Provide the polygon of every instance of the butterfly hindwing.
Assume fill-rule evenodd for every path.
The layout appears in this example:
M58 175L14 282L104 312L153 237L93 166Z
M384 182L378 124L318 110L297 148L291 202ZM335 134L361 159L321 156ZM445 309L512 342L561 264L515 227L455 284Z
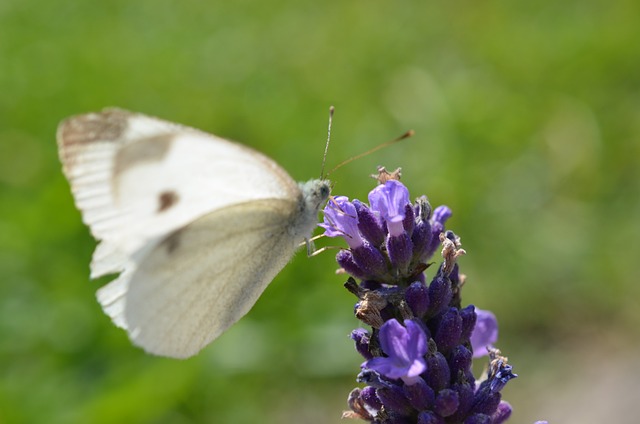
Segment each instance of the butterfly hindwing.
M192 356L248 312L267 285L290 259L299 241L291 238L289 225L299 205L289 200L272 199L244 203L217 210L170 234L143 257L136 258L138 265L130 275L123 274L127 281L116 281L99 290L98 297L106 311L111 311L114 322L122 322L134 343L155 354L182 358ZM126 293L120 292L123 286L127 286Z

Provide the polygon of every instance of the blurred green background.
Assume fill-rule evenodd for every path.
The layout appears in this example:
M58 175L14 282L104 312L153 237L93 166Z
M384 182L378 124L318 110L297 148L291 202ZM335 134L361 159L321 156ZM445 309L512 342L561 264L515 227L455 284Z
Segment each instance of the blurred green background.
M342 287L331 252L309 259L300 253L272 283L250 314L194 359L180 361L151 357L131 345L124 332L112 325L95 300L95 290L106 281L89 282L88 265L94 244L75 207L57 158L55 132L58 122L68 115L117 106L184 123L253 146L274 158L299 181L319 176L329 105L336 106L329 167L413 128L418 133L411 139L353 163L332 174L336 194L364 198L375 182L368 177L378 164L403 168L403 179L414 197L426 193L434 205L445 203L455 211L449 227L459 234L468 253L460 262L468 277L463 300L496 313L501 324L500 346L520 375L503 393L516 410L510 422L527 424L544 417L554 423L636 422L640 372L635 362L639 352L640 288L630 266L638 261L640 186L640 3L636 1L379 1L337 0L225 1L117 0L105 2L58 0L0 0L0 423L337 423L361 361L347 336L357 322L352 316L353 298Z

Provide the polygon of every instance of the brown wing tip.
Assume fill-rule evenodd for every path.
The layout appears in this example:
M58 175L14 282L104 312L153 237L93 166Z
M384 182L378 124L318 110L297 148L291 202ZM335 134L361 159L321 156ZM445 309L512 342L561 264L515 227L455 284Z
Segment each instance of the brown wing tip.
M110 108L97 113L91 113L73 116L66 119L61 122L58 127L57 134L58 143L63 147L71 144L84 143L88 143L98 141L113 141L118 139L123 133L127 126L127 121L132 114L123 110Z
M132 113L116 108L108 108L100 112L77 115L67 118L60 123L57 130L57 140L60 158L65 167L69 166L76 151L85 145L97 142L114 142L118 140L126 130L128 119L131 117Z

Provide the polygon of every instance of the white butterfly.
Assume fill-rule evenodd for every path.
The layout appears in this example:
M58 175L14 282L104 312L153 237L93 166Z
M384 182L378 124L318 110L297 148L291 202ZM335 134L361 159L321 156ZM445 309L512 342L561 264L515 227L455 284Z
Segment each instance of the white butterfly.
M108 109L101 112L70 117L59 125L57 136L60 157L77 205L98 244L91 261L91 278L120 273L118 277L96 292L99 302L115 324L125 329L134 343L152 354L181 358L193 356L249 311L265 288L289 260L300 243L308 239L317 221L317 213L329 196L330 188L328 180L314 180L298 184L271 159L249 148L194 129L147 116L117 109Z

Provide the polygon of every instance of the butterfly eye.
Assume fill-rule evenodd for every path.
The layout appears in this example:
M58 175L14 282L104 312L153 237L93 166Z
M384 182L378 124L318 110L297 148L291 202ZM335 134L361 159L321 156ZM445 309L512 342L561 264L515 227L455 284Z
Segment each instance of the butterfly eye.
M329 185L325 185L322 185L320 189L320 195L322 199L327 199L330 193L330 189Z

